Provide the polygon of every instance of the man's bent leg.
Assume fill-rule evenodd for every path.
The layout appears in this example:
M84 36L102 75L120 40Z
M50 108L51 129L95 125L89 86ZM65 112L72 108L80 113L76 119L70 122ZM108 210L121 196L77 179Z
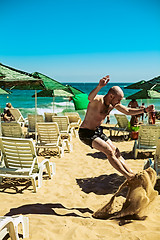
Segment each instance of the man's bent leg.
M108 143L101 139L101 138L98 137L94 139L92 143L92 147L104 153L107 157L109 161L114 168L121 173L128 179L132 178L133 176L134 178L134 174L130 172L127 171L120 160L116 157L115 152Z
M110 139L108 139L107 142L115 152L115 156L119 159L119 162L120 160L122 164L127 171L131 173L133 172L127 165L124 158L122 156L118 148L115 147Z

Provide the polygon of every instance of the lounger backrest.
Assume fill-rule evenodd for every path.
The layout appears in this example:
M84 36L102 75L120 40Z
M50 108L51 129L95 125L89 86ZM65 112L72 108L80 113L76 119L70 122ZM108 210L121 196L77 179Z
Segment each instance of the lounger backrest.
M55 113L49 113L45 112L44 114L45 118L45 122L52 122L52 116L57 116L57 114Z
M53 116L52 119L52 121L57 123L59 128L60 132L64 131L69 132L69 121L68 116Z
M67 115L69 119L69 123L77 122L80 123L81 119L78 113L74 112L76 113L72 112L74 113L69 112L65 112L64 114L66 117Z
M129 122L126 116L127 115L119 114L114 114L116 118L118 126L121 128L128 128L128 122Z
M23 137L22 129L19 123L17 122L5 122L1 123L2 136L6 137L10 137L19 138Z
M36 122L43 122L44 122L43 115L37 115L35 118L35 115L33 114L29 114L28 117L28 130L31 131L35 131ZM37 121L36 121L36 117L37 117Z
M152 146L156 146L158 139L160 136L160 126L156 125L141 125L139 129L139 134L138 143L139 145Z
M0 146L4 159L5 165L7 168L14 169L25 169L30 173L37 169L38 167L37 159L34 144L32 139L26 139L14 138L0 137Z
M52 143L56 145L57 145L60 139L60 135L58 125L57 123L50 122L52 123L37 123L38 140L42 143Z
M15 121L17 121L24 122L24 119L20 111L18 110L20 109L13 108L9 109L9 110L15 119Z

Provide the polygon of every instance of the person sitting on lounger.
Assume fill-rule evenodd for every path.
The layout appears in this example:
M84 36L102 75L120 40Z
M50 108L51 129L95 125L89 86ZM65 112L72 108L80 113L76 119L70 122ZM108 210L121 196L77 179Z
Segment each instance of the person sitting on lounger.
M12 103L6 103L6 107L4 108L4 112L3 117L4 121L10 122L8 121L14 121L14 118L10 111L11 108L13 108L11 104Z

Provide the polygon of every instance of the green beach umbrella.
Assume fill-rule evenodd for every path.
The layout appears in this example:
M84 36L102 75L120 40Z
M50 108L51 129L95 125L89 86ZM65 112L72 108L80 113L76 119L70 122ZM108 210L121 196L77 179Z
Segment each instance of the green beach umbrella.
M76 88L69 85L64 85L61 83L43 74L38 72L35 72L31 74L34 76L34 77L42 79L45 89L46 90L41 91L44 98L45 96L45 95L49 97L49 96L53 96L52 93L52 91L50 92L49 90L60 90L60 89L65 91L66 92L70 93L74 95L83 93L85 93L80 90ZM40 91L38 95L40 97L41 96Z
M140 91L125 98L128 99L159 99L160 97L160 93L154 90L146 90L144 89Z
M38 72L35 72L31 74L35 77L41 78L43 81L45 88L45 90L43 90L38 93L37 92L37 97L53 97L53 112L54 110L54 98L57 97L72 97L78 94L82 94L83 92L80 90L69 85L64 85L53 79L45 75ZM31 96L34 97L35 97L35 95ZM53 84L54 82L54 86Z
M5 89L0 88L0 95L7 94L11 94L9 92L4 90Z
M60 89L57 89L53 90L43 90L38 93L37 92L37 97L70 97L74 96L73 94L64 90ZM34 97L35 97L35 95L31 96Z
M68 97L66 98L71 97L75 96L73 94L68 92L64 90L59 89L59 91L57 88L55 91L54 89L53 95L56 97Z
M84 95L84 92L76 88L71 86L72 85L66 85L66 90L67 90L73 94L74 96L78 94L82 94L83 93Z
M126 87L123 88L127 89L142 89L142 85L147 81L143 80L140 80L142 81L137 82Z
M3 79L5 77L1 72L0 75L0 79Z
M65 86L59 82L43 74L38 72L34 72L33 74L32 72L32 76L43 81L43 85L45 90L49 90L62 89L62 90L65 89Z
M142 90L143 89L147 89L148 90L153 89L157 91L160 90L160 76L159 76L157 77L156 77L148 81L147 81L141 85Z
M2 87L4 89L12 89L29 90L40 90L45 89L45 87L42 80L38 78L32 76L32 74L19 70L13 68L2 64L1 62L0 65L0 76L1 74L2 78L0 78L0 87Z
M0 73L2 77L0 80L0 87L2 87L4 89L11 89L28 90L35 90L35 95L37 94L36 90L41 90L45 89L45 87L42 79L35 77L31 74L5 65L1 63L0 64ZM36 120L37 112L37 97L35 97L35 118ZM37 139L37 136L36 137Z

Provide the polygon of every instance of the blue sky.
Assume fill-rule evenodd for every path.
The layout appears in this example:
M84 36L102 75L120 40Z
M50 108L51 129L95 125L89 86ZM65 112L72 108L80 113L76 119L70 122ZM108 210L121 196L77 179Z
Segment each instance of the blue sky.
M1 24L0 37L0 62L7 65L29 72L38 71L52 77L57 80L63 82L96 82L105 75L110 74L111 82L135 82L143 79L148 80L160 74L160 0L100 0L96 1L92 0L30 0L26 1L18 0L1 0L1 9L0 20Z

